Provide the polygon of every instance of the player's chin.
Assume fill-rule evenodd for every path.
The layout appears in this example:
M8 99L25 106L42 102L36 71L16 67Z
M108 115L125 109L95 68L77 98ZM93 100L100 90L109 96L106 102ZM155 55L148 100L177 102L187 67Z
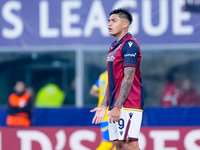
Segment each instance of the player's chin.
M114 36L116 35L112 32L110 32L108 33L112 36Z

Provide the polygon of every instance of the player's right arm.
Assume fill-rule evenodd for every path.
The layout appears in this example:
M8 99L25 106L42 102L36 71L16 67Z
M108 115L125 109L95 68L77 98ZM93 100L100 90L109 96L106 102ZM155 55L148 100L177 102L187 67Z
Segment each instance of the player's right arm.
M99 97L99 93L100 87L99 89L99 84L100 76L93 85L90 90L90 95L95 97L98 98Z
M106 110L108 105L108 91L106 87L106 92L103 100L100 106L98 107L96 107L92 110L89 112L96 112L94 117L92 121L92 123L98 124L98 123L102 122L106 114Z
M106 90L105 95L101 104L102 105L106 107L107 109L108 105L108 88L106 88ZM107 87L108 87L108 86L107 85Z
M97 98L99 97L99 91L96 90L92 87L90 90L90 95Z

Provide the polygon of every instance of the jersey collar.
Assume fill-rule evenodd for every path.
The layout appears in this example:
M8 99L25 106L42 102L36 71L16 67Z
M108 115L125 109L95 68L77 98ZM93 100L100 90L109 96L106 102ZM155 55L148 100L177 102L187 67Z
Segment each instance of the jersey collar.
M114 49L120 45L127 37L132 36L130 35L132 34L128 33L122 37L118 42L116 41L112 44L111 49Z

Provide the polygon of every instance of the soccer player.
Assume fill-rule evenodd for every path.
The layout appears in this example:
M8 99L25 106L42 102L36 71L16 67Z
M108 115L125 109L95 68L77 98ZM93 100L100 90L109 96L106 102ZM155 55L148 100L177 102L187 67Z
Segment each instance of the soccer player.
M108 76L107 69L105 72L101 73L99 77L94 84L90 90L90 95L94 96L94 97L98 98L98 106L100 106L103 100L106 90L108 82ZM109 138L108 127L108 110L107 108L106 114L103 121L100 123L101 129L102 140L101 143L96 150L115 150L115 148L112 149L113 145L113 141L112 143Z
M123 8L119 8L110 12L110 16L108 26L109 34L115 37L116 41L112 44L109 51L107 55L108 84L106 92L103 101L99 107L94 108L91 112L96 112L92 122L96 124L102 122L105 115L107 107L110 109L108 114L109 120L109 135L111 140L115 141L115 145L117 150L139 150L138 138L140 130L142 118L143 108L143 87L141 78L140 73L140 68L141 54L140 47L138 41L134 38L128 33L128 29L132 21L132 16L129 11Z

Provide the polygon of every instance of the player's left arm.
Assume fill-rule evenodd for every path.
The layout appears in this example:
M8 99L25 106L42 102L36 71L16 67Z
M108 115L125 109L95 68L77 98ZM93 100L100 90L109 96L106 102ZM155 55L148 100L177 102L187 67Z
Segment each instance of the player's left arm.
M125 67L124 70L124 78L122 82L119 95L117 100L115 104L117 107L121 108L126 100L128 96L134 80L135 71L135 67Z
M125 67L124 70L124 78L121 85L120 92L114 107L109 113L108 116L110 116L109 119L110 124L112 121L115 122L120 120L121 111L120 109L123 105L127 98L129 94L130 90L131 89L134 78L135 72L135 68L133 67Z

